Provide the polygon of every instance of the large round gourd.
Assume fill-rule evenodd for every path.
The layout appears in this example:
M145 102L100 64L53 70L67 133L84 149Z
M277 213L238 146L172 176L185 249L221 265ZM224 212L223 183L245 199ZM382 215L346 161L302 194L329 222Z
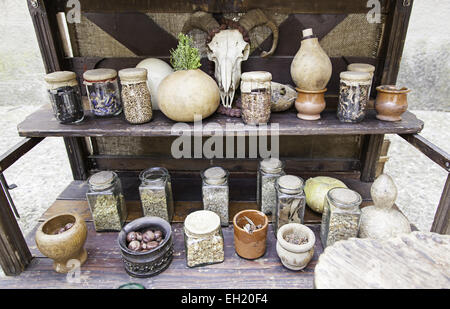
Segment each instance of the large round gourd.
M341 181L335 178L324 176L319 176L312 178L308 179L305 184L304 190L306 198L306 202L309 207L316 212L323 213L325 197L328 191L334 188L340 187L341 188L347 188L347 186Z
M160 110L169 118L175 121L184 122L194 122L194 115L200 115L202 119L206 118L213 114L217 109L220 103L220 96L219 89L215 80L201 70L182 70L174 72L165 78L160 84L158 88L157 95Z

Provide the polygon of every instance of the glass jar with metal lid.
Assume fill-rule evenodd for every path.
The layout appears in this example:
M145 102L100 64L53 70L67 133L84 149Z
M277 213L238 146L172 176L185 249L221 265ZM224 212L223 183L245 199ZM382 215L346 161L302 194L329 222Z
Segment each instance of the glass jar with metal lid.
M143 68L129 68L118 71L122 88L121 92L125 119L132 124L140 124L148 122L152 119L152 109L151 96L147 84L147 69Z
M54 113L56 119L62 124L75 123L81 122L84 118L84 113L80 88L74 72L66 71L60 71L47 74L44 78L47 85L47 89Z
M86 86L87 94L93 114L100 117L107 117L119 115L122 110L122 106L119 89L117 78L117 71L113 69L95 69L86 71L83 75L84 83Z
M154 216L162 218L169 222L172 220L174 209L174 205L172 193L171 179L168 170L162 167L152 167L141 172L139 177L141 182L139 189L142 207L144 216Z
M370 74L371 75L371 79L370 80L371 86L369 87L368 96L368 100L370 100L370 96L373 80L373 79L375 68L376 67L370 64L362 63L352 63L347 66L347 71L360 72L366 72Z
M303 223L306 203L305 195L303 190L304 182L302 178L291 175L285 175L277 178L275 185L276 185L277 199L276 210L273 217L275 235L277 235L278 229L282 226L289 223Z
M121 182L116 173L109 171L102 171L91 176L88 180L89 189L86 195L87 199L92 215L96 231L120 231L127 217L127 210L122 190Z
M202 179L202 191L203 205L205 210L209 210L214 212L219 215L222 226L228 226L229 222L229 200L228 171L220 167L212 167L205 170L201 173Z
M340 121L343 122L353 123L360 122L364 119L366 113L368 102L370 86L371 86L371 74L366 72L356 72L346 71L340 73L340 87L339 102L337 112L337 116Z
M184 235L187 267L191 267L201 266L224 262L224 241L219 216L214 212L206 210L199 210L188 215L185 220L184 225Z
M357 237L358 233L361 213L360 206L362 199L361 195L355 191L347 188L334 188L329 190L324 201L324 210L322 219L320 235L323 246L324 247L334 244L336 241L343 240L353 237Z
M276 200L277 202L275 183L276 179L281 176L285 175L284 168L284 163L276 158L268 158L259 162L259 165L257 179L257 204L261 211L267 214L274 214L276 207Z
M263 71L255 71L251 72L246 72L241 75L241 104L242 102L241 112L244 123L251 125L267 124L270 118L271 110L271 83L272 77L271 73Z

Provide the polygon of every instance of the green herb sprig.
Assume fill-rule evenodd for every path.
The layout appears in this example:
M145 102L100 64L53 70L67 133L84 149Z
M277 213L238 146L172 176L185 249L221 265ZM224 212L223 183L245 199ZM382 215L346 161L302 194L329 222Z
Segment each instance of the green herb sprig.
M193 46L193 40L190 36L180 33L178 36L178 45L176 49L170 49L171 58L170 56L170 62L175 71L182 70L186 70L197 69L201 66L200 59L199 50Z

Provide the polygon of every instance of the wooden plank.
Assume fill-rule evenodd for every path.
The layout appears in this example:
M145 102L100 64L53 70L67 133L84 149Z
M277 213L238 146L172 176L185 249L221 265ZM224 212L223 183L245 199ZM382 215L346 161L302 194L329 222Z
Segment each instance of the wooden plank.
M152 122L141 125L131 125L123 119L123 115L117 117L104 119L94 118L92 114L88 112L85 121L79 124L71 125L65 125L57 122L49 105L45 105L25 119L18 127L19 135L26 137L63 136L67 137L94 136L180 136L188 133L192 135L195 125L191 123L186 124L185 128L172 133L172 127L176 122L170 120L159 111L155 112ZM270 124L279 124L279 129L276 133L280 135L343 135L366 134L411 134L420 132L423 127L423 122L417 119L415 115L407 111L402 117L402 121L394 122L388 122L377 120L375 116L375 111L371 110L363 122L356 124L340 123L334 112L326 111L322 113L322 119L315 121L307 121L298 119L295 112L291 111L279 113L274 113L271 117ZM244 130L235 128L236 124L240 127L243 123L240 118L231 118L223 115L216 114L203 121L203 125L214 122L220 125L223 130L223 134L234 134L238 132L247 136L257 133L261 127L253 126L245 126ZM212 132L201 131L203 136L212 136ZM272 135L269 129L266 134Z
M366 141L362 151L362 157L361 159L362 163L361 180L367 182L371 182L375 180L376 171L381 151L384 139L384 135L380 134L370 135L366 137Z
M409 143L420 151L434 162L449 172L450 172L450 154L445 151L432 143L425 138L418 134L412 134L408 135L399 135Z
M43 140L45 138L26 138L21 141L15 145L5 153L0 156L0 173L5 171L9 167Z
M438 207L436 211L433 223L431 228L431 232L434 232L442 234L449 234L450 224L450 174L449 174L446 181Z
M79 137L64 137L64 140L71 167L74 180L86 180L88 176L89 163L88 158L88 153L86 147L86 143L84 139Z

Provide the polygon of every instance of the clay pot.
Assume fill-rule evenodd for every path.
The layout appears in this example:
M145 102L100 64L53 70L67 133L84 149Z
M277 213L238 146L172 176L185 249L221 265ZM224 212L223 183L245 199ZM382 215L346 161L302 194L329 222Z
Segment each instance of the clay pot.
M383 85L376 88L378 92L375 103L375 108L377 112L377 118L384 121L401 121L401 115L406 111L408 106L407 99L407 93L411 91L405 87L401 88L391 85Z
M332 71L332 65L328 56L320 45L317 37L314 37L312 29L305 29L303 32L303 39L301 42L301 46L299 50L296 54L292 62L290 70L291 72L291 76L297 87L304 90L311 90L318 91L324 89L327 85L331 77Z
M298 223L288 223L279 228L277 235L277 240L276 249L282 263L287 268L293 270L300 270L306 267L312 258L314 253L315 236L312 230L306 226ZM306 244L298 245L290 243L285 240L286 235L290 234L295 233L303 237L307 237L308 241Z
M87 236L87 229L84 221L78 214L64 213L63 214L57 215L44 222L39 228L36 233L35 238L37 246L40 252L54 261L53 267L56 272L61 273L67 273L73 269L74 263L68 262L71 260L75 260L79 261L81 266L86 261L87 257L87 253L84 246ZM56 233L68 223L72 223L73 227L60 234Z
M243 210L235 215L233 219L234 233L234 240L236 253L240 256L246 259L256 259L264 255L266 248L266 244L268 225L268 219L266 215L258 210ZM262 224L262 229L255 230L251 235L242 228L249 222L243 217L245 216L250 219L256 225Z
M297 117L304 120L317 120L321 118L320 113L325 109L326 105L324 94L327 90L326 88L321 90L315 91L307 90L303 90L297 87L296 89L298 93L297 98L295 102L295 106L298 112Z

